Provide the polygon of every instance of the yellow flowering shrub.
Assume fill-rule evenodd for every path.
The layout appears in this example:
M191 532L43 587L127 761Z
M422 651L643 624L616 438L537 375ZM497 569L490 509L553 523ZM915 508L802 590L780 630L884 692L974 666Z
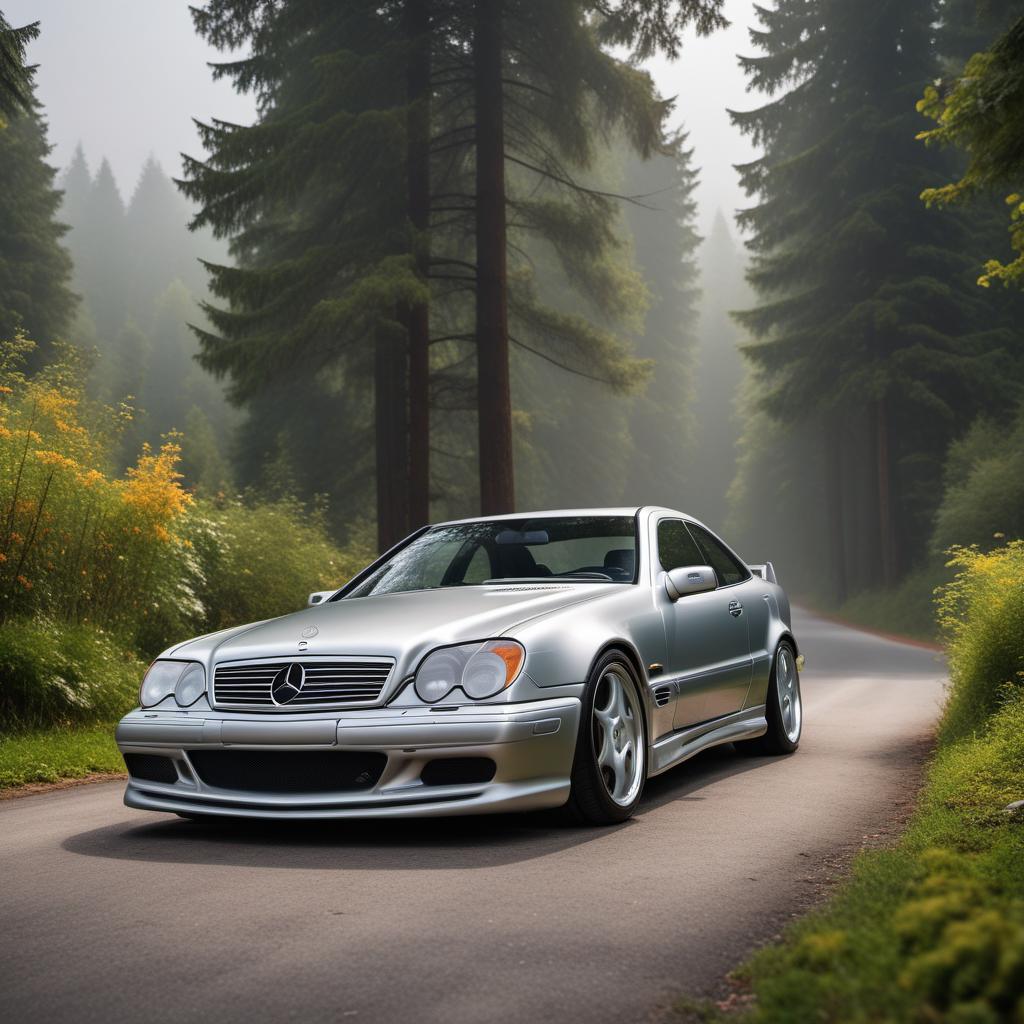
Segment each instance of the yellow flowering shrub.
M28 344L21 339L0 346L0 621L16 615L51 615L68 622L130 626L162 601L180 605L186 612L198 609L190 595L177 552L182 548L185 514L192 497L182 488L177 466L181 454L180 439L170 436L156 453L144 448L136 464L119 480L111 471L111 451L120 427L120 414L87 401L74 355L68 351L63 360L30 379L20 371Z
M953 580L939 591L938 618L949 657L951 689L942 724L942 739L947 740L969 734L982 728L1001 702L1024 684L1024 540L1014 540L995 550L984 552L975 547L951 548L949 565L959 570Z
M364 544L340 551L328 538L321 515L292 500L259 505L221 496L214 502L197 502L184 486L180 467L184 437L169 433L157 449L144 444L134 465L121 474L113 471L113 455L127 421L127 406L111 409L90 401L84 392L84 368L73 350L32 378L21 371L32 343L20 338L0 343L0 627L11 622L20 629L29 617L53 630L82 626L107 631L145 654L154 655L171 642L199 633L286 613L302 606L309 591L340 585L374 557ZM66 673L52 679L51 693L60 693ZM14 684L4 680L0 649L0 692Z

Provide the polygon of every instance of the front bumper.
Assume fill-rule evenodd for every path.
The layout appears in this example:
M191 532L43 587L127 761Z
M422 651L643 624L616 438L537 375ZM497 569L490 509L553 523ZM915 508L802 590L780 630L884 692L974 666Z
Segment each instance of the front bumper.
M171 759L173 782L130 776L124 800L128 807L188 814L282 819L387 818L489 813L561 806L568 799L581 702L573 696L518 704L462 706L448 710L394 707L328 714L284 716L230 713L134 710L117 725L116 740L122 753ZM308 792L300 781L289 781L289 792L232 781L231 786L210 784L189 753L219 750L281 751L347 751L387 757L381 775L368 787L323 791L322 782L311 778ZM489 782L427 783L421 776L427 764L438 759L487 758L494 762L494 776Z

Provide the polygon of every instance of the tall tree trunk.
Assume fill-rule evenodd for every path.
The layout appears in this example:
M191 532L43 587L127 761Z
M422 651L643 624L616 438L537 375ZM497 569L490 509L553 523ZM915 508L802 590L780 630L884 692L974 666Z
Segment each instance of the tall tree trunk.
M826 513L828 517L828 536L833 569L833 584L835 601L840 604L845 601L848 593L844 483L843 434L840 424L832 423L826 434L825 452L826 472Z
M895 540L892 513L891 488L891 461L887 402L882 398L877 401L875 408L875 446L878 489L879 542L881 581L884 586L891 586L895 580Z
M430 0L406 0L405 12L406 32L409 48L407 71L408 120L407 129L408 202L410 219L414 233L414 251L417 276L427 286L429 269L430 161L429 146L430 140L431 35ZM430 439L429 396L429 304L425 301L411 307L407 315L409 358L409 526L417 528L429 522Z
M397 339L391 331L380 329L377 338L374 370L378 549L383 552L403 538L409 531L408 494L409 446L408 419L408 362L404 339Z
M476 261L477 265L476 324L480 490L481 513L485 515L511 512L514 508L514 492L507 300L506 227L502 77L502 0L475 0L474 65L476 150Z

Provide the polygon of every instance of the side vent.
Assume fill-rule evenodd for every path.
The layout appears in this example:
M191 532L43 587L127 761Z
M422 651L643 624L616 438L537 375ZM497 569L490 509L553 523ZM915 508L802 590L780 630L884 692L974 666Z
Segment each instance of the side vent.
M657 707L661 708L667 706L671 698L672 690L672 686L660 686L654 690L654 699Z

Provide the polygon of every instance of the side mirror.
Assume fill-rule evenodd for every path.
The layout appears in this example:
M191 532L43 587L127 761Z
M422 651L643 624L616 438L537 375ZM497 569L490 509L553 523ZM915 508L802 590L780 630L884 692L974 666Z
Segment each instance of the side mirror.
M324 602L337 591L329 591L315 592L310 594L307 602L308 606L312 606L320 604Z
M717 586L717 579L714 570L709 566L690 566L674 568L665 573L664 580L665 589L670 599L674 602L685 595L714 590Z

